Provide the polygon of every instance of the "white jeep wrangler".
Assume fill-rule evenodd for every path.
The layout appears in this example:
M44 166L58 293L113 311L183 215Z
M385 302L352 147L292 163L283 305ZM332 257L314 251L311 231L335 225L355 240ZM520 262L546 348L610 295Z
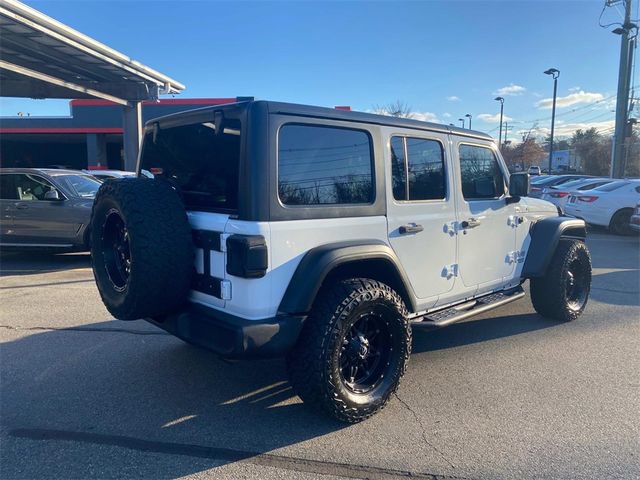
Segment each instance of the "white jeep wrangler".
M346 422L359 422L380 410L397 388L410 356L412 327L439 328L524 297L523 282L529 278L534 308L541 314L564 322L577 318L585 308L590 289L591 268L584 221L560 216L553 204L527 197L529 180L526 172L510 175L492 139L483 133L413 120L266 101L253 101L189 111L148 122L138 168L155 176L109 180L100 189L93 208L91 253L95 278L104 303L114 317L125 320L144 318L184 340L231 358L285 355L292 385L303 400Z

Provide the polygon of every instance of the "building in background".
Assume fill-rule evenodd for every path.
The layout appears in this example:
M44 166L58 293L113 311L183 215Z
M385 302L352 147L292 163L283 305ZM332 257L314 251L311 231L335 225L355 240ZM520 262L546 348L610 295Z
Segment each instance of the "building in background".
M0 117L0 167L39 167L58 166L76 169L124 169L123 140L123 120L121 106L105 100L93 99L70 100L70 115L59 117L36 117L28 116ZM165 99L155 102L143 102L142 107L143 122L169 114L208 106L232 103L252 99L248 97L229 98Z

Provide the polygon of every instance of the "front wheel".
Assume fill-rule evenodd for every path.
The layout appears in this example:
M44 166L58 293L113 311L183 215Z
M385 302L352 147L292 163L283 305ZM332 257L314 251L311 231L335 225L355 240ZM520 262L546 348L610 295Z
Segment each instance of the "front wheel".
M368 279L347 279L339 282L321 291L311 313L306 321L297 344L287 358L287 365L291 382L296 392L304 402L325 411L338 420L350 423L362 421L383 408L396 390L407 365L411 349L411 331L407 318L407 310L402 300L394 290L380 282Z
M590 291L592 270L590 254L584 242L576 240L560 240L544 277L530 279L530 287L532 302L535 310L543 316L563 321L572 321L579 317L585 309Z

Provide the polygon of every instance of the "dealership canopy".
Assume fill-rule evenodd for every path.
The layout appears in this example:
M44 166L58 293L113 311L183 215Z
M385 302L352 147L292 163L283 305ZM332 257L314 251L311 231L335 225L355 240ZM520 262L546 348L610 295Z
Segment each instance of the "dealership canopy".
M140 101L156 100L160 94L175 94L185 89L184 85L69 27L15 0L0 0L0 97L52 98L101 98L123 106L125 164L128 170L135 165L141 133Z

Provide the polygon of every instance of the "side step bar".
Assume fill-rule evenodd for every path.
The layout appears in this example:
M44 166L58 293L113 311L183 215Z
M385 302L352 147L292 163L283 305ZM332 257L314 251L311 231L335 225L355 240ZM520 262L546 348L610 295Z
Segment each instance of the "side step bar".
M411 323L412 327L429 328L440 328L463 320L501 306L519 299L525 295L524 291L520 285L513 289L505 291L493 293L464 303L440 310L428 313Z

